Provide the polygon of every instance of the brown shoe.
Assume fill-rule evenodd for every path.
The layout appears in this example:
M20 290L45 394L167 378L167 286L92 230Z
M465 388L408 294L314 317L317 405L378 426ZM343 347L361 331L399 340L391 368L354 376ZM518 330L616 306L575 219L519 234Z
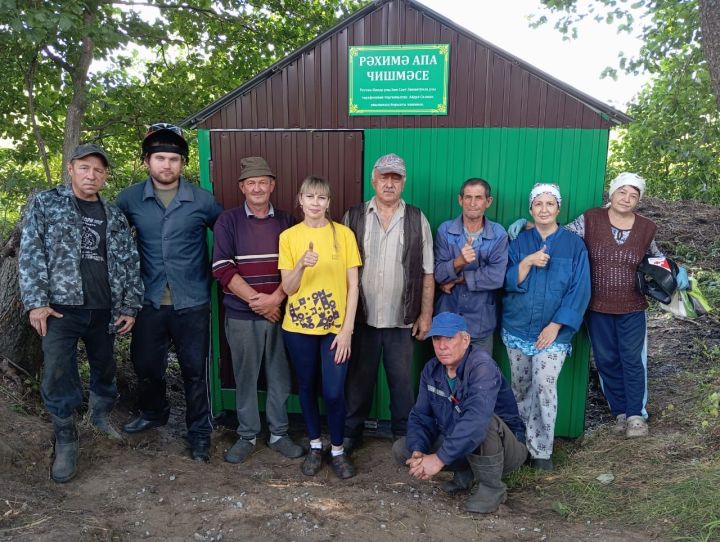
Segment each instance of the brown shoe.
M307 476L312 476L316 475L322 466L322 462L323 450L319 448L311 448L307 455L306 455L301 468L302 473Z
M341 479L348 479L356 475L355 469L352 463L345 453L335 456L331 456L330 463L335 474Z

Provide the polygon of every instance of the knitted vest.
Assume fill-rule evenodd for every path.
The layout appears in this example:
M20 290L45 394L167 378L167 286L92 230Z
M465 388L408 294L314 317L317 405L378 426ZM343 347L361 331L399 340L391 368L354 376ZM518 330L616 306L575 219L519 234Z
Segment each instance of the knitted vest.
M655 236L656 226L651 220L636 214L634 224L625 243L619 246L613 237L607 208L595 208L584 212L585 226L585 242L587 246L590 261L592 294L588 310L611 314L623 314L646 309L648 305L644 296L635 289L635 273Z
M416 321L420 313L422 297L423 271L422 267L423 257L421 210L416 207L406 203L404 219L404 245L402 257L404 280L404 291L402 295L403 314L404 324L408 325ZM365 202L348 209L348 226L355 234L362 261L364 261L364 240L367 203ZM362 278L363 266L359 268L360 289L360 308L357 312L357 319L365 320L366 308L364 293L362 289Z

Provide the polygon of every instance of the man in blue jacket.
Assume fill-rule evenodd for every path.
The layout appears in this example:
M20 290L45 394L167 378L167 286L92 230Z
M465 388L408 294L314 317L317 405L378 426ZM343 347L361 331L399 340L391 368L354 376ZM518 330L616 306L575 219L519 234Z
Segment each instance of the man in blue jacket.
M493 336L497 323L497 292L503 285L508 258L508 235L501 225L486 218L484 213L493 204L489 182L479 178L469 178L462 184L458 198L458 202L462 209L461 215L440 225L434 243L435 276L440 292L435 305L435 313L446 312L456 313L466 318L472 346L485 351L492 356Z
M525 426L520 418L513 394L494 361L484 350L471 347L467 324L463 317L453 313L444 312L434 316L428 336L432 338L436 356L428 362L422 372L418 398L409 416L407 436L396 441L392 449L396 462L409 466L409 475L427 481L443 469L454 471L453 479L441 486L448 494L470 489L476 483L474 490L464 503L464 509L469 512L492 513L506 500L506 487L501 479L504 474L522 465L526 459Z
M138 433L167 423L170 410L166 395L166 373L170 343L174 345L184 382L186 409L187 440L194 460L208 461L212 428L207 382L209 338L210 270L207 242L207 228L212 228L222 209L211 193L188 182L181 173L188 156L188 145L180 128L170 124L160 123L151 126L142 144L142 156L149 173L149 179L122 190L117 199L118 205L136 231L142 278L145 288L143 307L137 316L131 344L131 358L138 380L139 415L122 428L126 433Z

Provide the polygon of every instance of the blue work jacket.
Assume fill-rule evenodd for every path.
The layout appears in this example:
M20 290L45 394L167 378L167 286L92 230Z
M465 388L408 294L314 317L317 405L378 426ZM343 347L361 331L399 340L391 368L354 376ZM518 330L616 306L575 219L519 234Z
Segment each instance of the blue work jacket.
M435 307L435 313L452 312L462 315L466 320L471 338L485 338L493 333L497 324L497 307L496 303L497 291L503 286L508 258L508 236L502 226L485 218L483 232L474 239L472 245L476 255L476 260L462 269L459 273L455 272L453 261L460 253L466 242L462 214L455 219L441 223L437 233L434 246L435 274L436 283L443 284L464 277L464 283L456 284L448 295L440 291Z
M505 422L520 442L525 442L525 426L519 415L517 405L511 389L492 358L484 351L470 346L456 372L457 381L454 395L448 384L445 368L435 356L426 364L422 372L417 400L409 415L407 428L406 445L408 450L429 453L434 443L441 434L444 441L436 454L447 465L472 454L485 440L491 418L495 414Z
M209 303L210 268L207 241L207 229L213 226L222 209L211 193L192 184L181 178L176 196L166 209L156 196L151 179L128 187L119 194L116 203L125 214L131 226L136 228L138 249L140 257L142 278L145 288L145 302L158 309L166 284L170 287L174 309L179 310L194 307Z
M555 343L569 344L572 337L579 328L590 299L590 275L587 251L584 243L580 237L561 227L543 241L536 228L524 231L510 243L508 267L505 282L505 296L503 300L502 327L511 335L534 343L542 330L551 322L562 324ZM518 284L519 264L525 257L541 249L544 244L547 248L547 253L551 256L547 266L543 268L532 266L525 279Z

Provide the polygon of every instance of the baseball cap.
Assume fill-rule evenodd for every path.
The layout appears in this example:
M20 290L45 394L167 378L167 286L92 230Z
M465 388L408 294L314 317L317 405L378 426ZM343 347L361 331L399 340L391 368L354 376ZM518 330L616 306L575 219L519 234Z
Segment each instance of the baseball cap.
M455 313L447 312L438 313L433 319L430 329L426 337L440 336L449 337L454 337L458 332L467 331L467 324L465 318Z
M401 157L393 153L380 156L375 163L373 169L382 174L393 173L399 174L403 177L406 177L406 171L405 162Z
M84 158L91 155L97 155L102 158L106 167L111 166L111 162L105 151L99 146L92 144L80 144L73 151L70 158L71 162L75 160Z
M240 160L241 167L240 172L239 181L252 177L268 176L274 178L275 176L265 159L261 157L247 157Z

